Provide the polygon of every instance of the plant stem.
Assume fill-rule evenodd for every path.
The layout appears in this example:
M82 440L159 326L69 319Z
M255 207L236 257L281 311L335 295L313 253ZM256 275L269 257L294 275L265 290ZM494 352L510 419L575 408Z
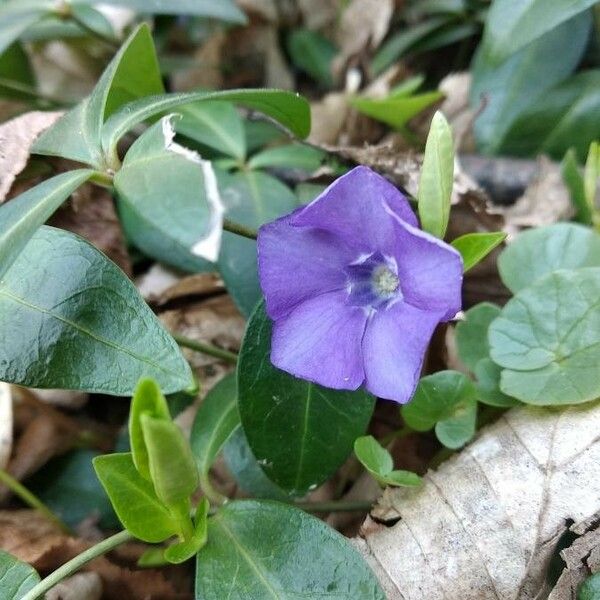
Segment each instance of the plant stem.
M68 107L74 104L72 101L55 97L41 93L33 87L11 79L0 77L0 87L28 96L38 104L46 108L61 108Z
M64 564L31 589L21 600L35 600L41 597L53 587L61 581L79 570L83 566L94 559L112 550L122 544L133 539L133 537L128 531L124 530L102 541L88 549Z
M256 240L257 238L257 232L256 230L228 219L223 219L223 229L249 239Z
M32 508L37 510L51 521L55 523L64 533L71 534L71 529L38 498L17 480L4 470L0 468L0 481L5 485L26 504Z
M394 440L402 438L415 432L412 429L405 425L400 429L392 432L379 440L380 444L385 447Z
M328 502L298 502L294 503L294 506L308 512L345 512L364 511L369 510L372 506L374 502L364 501L330 501Z
M238 359L237 354L224 349L219 348L210 344L199 342L178 334L173 333L172 336L179 345L196 351L208 355L221 359L232 364L236 364Z

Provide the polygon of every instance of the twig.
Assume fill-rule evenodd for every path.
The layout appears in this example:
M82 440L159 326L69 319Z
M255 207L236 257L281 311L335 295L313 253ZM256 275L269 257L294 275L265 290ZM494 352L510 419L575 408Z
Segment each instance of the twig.
M258 234L256 230L228 219L223 219L223 229L249 239L256 240Z
M179 345L207 355L212 356L233 364L237 363L238 358L237 354L224 349L219 348L210 344L199 342L178 334L172 334L173 337Z

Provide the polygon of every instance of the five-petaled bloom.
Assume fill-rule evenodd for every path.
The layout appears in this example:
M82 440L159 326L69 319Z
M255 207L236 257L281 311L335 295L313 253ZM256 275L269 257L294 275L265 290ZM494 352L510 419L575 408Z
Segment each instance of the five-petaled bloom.
M463 267L461 256L454 248L418 228L418 222L405 197L388 181L366 167L357 167L337 180L310 204L260 228L258 238L259 276L268 314L273 321L271 360L275 366L296 376L332 388L353 390L363 385L375 395L402 403L410 400L418 381L426 349L437 323L450 320L460 310Z

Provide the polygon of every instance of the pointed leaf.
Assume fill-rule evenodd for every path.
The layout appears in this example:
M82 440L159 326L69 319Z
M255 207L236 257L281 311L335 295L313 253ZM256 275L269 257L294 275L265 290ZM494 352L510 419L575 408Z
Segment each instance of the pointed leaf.
M451 245L460 252L463 259L463 264L464 272L466 272L485 258L488 254L505 240L507 234L503 232L491 232L489 233L474 233L466 234L452 241Z
M354 451L356 456L363 466L374 476L385 476L393 470L393 460L389 452L379 444L379 443L372 435L358 437L354 443Z
M585 225L592 225L592 212L591 207L588 203L585 189L584 178L580 172L576 154L574 149L571 147L564 157L561 166L563 180L570 194L571 200L576 212L575 220Z

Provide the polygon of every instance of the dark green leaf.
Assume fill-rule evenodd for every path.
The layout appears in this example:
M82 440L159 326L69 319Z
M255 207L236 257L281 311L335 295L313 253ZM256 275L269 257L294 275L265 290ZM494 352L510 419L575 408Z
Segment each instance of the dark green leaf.
M249 169L258 169L272 167L284 167L312 172L319 168L325 156L324 152L315 148L298 144L289 144L266 149L254 155L248 162Z
M577 600L600 600L600 573L595 574L590 576L583 582L579 588L577 596Z
M500 314L501 309L497 305L487 302L483 302L471 308L465 312L464 319L457 324L456 329L456 340L459 356L462 362L473 372L481 359L489 357L489 346L487 338L489 326L494 319Z
M21 44L15 43L7 48L0 56L0 95L6 98L20 100L30 100L36 96L35 91L35 80L28 56L24 50Z
M372 572L359 554L345 538L322 521L298 509L274 502L236 501L227 505L209 520L208 544L198 553L196 575L196 599L217 600L229 597L234 598L271 599L298 598L384 600L385 596Z
M227 211L226 216L234 221L256 229L261 225L292 211L296 206L296 198L292 191L278 180L264 173L257 171L244 171L231 176L223 174L219 178L219 189ZM219 271L231 296L244 316L249 316L261 296L257 273L256 258L256 241L243 238L233 233L224 232L221 251L218 263Z
M92 245L73 234L44 226L39 229L0 282L0 379L12 383L34 387L65 388L120 395L131 395L139 379L144 376L153 376L167 393L194 386L191 370L175 342L142 299L135 287L120 270Z
M140 476L134 465L130 453L118 453L96 457L93 462L97 475L106 491L121 522L130 533L141 540L151 543L161 542L178 533L178 525L169 512L159 501L150 482Z
M598 306L600 295L600 268L581 268L583 269L554 271L519 292L503 309L500 315L490 326L489 337L492 360L503 368L500 387L504 393L530 404L547 405L576 404L600 397L600 380L598 376L598 365L600 361L600 313Z
M442 113L437 111L432 120L427 140L418 190L418 208L422 229L442 239L444 238L449 218L451 197L454 178L454 154L451 128Z
M503 393L500 388L501 371L501 367L488 358L482 358L475 367L474 372L477 379L476 385L479 401L487 405L497 407L506 408L520 405L519 401Z
M472 382L463 374L456 371L441 371L421 379L411 402L403 406L401 410L403 418L408 426L418 431L427 431L435 426L435 433L441 443L451 449L459 448L471 439L475 432L477 408L477 392Z
M7 272L36 231L59 207L73 192L94 174L92 170L81 169L64 173L51 178L28 190L6 204L0 207L0 221L1 225L0 234L0 278Z
M332 68L332 62L337 53L335 46L326 38L318 32L306 29L296 29L292 31L287 40L287 45L290 56L294 65L311 76L318 82L329 88L333 83Z
M506 247L499 257L498 266L503 283L514 293L526 288L545 275L559 269L577 269L583 267L600 266L600 235L587 227L571 223L560 223L523 232L514 241Z
M491 232L489 233L472 233L466 234L452 241L451 245L460 252L463 259L463 264L464 272L466 272L481 261L484 258L495 248L504 241L506 237L506 233L500 232Z
M33 567L28 564L21 561L7 552L0 550L0 600L19 600L28 592L40 581L40 577Z
M331 390L294 377L273 367L269 360L271 332L271 324L261 303L251 317L241 350L238 371L239 408L242 424L251 448L267 476L290 494L300 496L322 483L340 466L352 450L354 440L364 432L372 414L374 399L362 390L354 392Z
M587 201L583 175L580 173L576 153L571 147L565 155L561 165L563 181L568 189L572 203L576 211L575 220L583 224L588 225L592 224L592 210Z

